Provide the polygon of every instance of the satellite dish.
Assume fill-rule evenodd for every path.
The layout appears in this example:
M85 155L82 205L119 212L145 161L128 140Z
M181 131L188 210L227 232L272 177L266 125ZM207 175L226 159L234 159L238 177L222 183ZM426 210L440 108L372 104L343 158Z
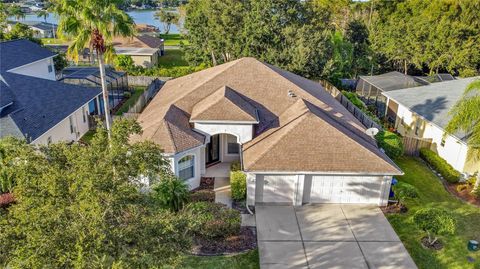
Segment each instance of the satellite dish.
M377 133L378 135L379 130L376 128L370 128L366 130L365 133L370 136L372 137L376 135Z

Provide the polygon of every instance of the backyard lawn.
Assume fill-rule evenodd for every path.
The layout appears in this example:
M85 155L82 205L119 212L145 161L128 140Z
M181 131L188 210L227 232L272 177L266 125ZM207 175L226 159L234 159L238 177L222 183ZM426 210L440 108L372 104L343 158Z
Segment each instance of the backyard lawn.
M391 214L387 216L390 222L420 269L439 268L471 268L480 269L480 252L469 252L467 249L467 242L471 239L480 240L480 208L471 205L459 200L445 190L442 184L436 176L418 159L405 157L401 157L396 162L406 174L398 177L399 180L415 186L419 192L419 197L415 200L407 201L406 204L409 210L406 214ZM440 237L444 245L443 249L439 251L428 250L422 247L420 240L424 235L412 222L412 215L416 210L430 207L443 208L454 214L458 222L458 226L455 235ZM469 256L476 260L473 262L468 261Z
M180 34L171 34L165 35L167 34L161 34L160 37L164 39L164 45L167 46L179 46L181 42L182 43L186 45L188 44L188 41L184 39L184 37Z
M225 268L232 269L255 269L259 268L259 261L258 250L253 250L246 253L233 256L186 256L181 265L180 268L190 269L191 268L196 268L221 269Z
M165 55L159 57L158 62L158 66L162 68L165 68L179 66L188 66L187 62L184 58L184 53L182 50L178 49L166 49L165 51Z
M123 115L123 113L127 112L130 107L135 104L135 103L141 95L145 90L147 88L143 87L136 87L135 86L134 91L129 99L125 101L115 114L119 116Z

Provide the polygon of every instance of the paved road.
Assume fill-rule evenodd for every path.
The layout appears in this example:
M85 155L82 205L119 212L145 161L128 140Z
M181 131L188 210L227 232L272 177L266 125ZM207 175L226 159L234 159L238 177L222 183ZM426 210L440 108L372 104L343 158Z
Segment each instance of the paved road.
M260 256L260 264L262 269L277 268L321 268L350 269L354 268L379 269L412 269L417 268L398 237L379 208L371 206L325 204L321 205L297 207L287 206L256 206L256 216L257 232Z

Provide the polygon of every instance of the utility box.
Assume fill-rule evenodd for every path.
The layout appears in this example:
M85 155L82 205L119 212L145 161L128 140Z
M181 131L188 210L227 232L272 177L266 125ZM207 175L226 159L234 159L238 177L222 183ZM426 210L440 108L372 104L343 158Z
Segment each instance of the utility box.
M469 240L468 245L468 250L473 251L478 251L479 249L479 242L475 240Z

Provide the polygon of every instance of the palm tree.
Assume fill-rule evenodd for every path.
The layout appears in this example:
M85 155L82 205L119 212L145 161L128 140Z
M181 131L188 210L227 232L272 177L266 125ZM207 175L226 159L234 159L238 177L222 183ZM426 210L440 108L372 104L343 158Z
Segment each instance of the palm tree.
M109 43L114 36L132 36L134 33L134 22L132 18L118 7L124 2L121 0L112 0L108 1L102 0L52 0L53 4L52 11L59 15L59 23L57 33L61 38L65 34L73 39L69 47L67 53L74 58L78 60L78 53L83 51L88 44L93 50L89 51L91 55L95 50L98 61L100 72L103 97L106 126L107 130L110 131L111 120L108 102L108 93L105 74L105 60L112 60L114 53L113 46Z
M467 86L462 97L454 106L449 113L453 116L446 128L447 133L451 134L459 130L461 130L468 133L469 135L467 142L469 148L468 153L468 158L475 161L480 160L480 80L475 80ZM477 191L480 185L480 171L478 171L475 185L473 191Z
M8 10L8 14L11 16L15 17L15 18L18 22L19 20L25 18L25 14L22 10L20 6L14 5L12 5Z
M39 18L43 17L45 23L46 21L47 23L47 17L48 19L49 15L48 11L41 9L43 10L38 11L37 16Z

